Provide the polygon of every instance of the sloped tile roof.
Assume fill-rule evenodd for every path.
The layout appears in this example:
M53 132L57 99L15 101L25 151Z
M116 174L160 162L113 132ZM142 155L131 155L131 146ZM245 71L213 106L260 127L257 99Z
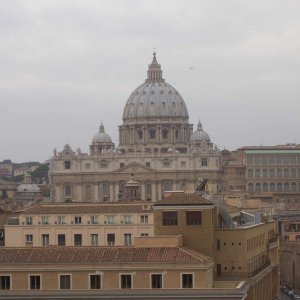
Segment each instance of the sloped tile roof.
M154 206L172 206L191 205L213 205L213 203L212 203L200 196L195 194L181 193L174 193L155 203Z
M174 247L143 248L133 247L67 247L53 246L51 247L17 248L0 248L0 265L42 264L102 264L139 263L162 263L185 264L205 263L205 259L201 256L182 248Z
M137 203L124 203L117 202L119 203L91 204L73 203L67 204L69 203L57 204L44 204L37 206L32 207L23 212L23 214L28 215L33 215L42 214L46 215L57 214L100 214L105 213L109 214L120 213L146 213L152 211L152 206L150 202L144 203L141 202ZM149 207L149 210L144 208Z

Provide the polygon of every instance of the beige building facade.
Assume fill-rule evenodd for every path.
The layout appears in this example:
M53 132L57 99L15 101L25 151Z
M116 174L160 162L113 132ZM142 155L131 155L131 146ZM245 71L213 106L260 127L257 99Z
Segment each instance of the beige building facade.
M128 202L124 203L113 204L104 203L100 204L82 203L42 204L29 209L17 216L9 218L5 230L5 247L29 247L52 246L127 246L134 244L135 237L142 236L153 236L153 220L152 205L149 203Z

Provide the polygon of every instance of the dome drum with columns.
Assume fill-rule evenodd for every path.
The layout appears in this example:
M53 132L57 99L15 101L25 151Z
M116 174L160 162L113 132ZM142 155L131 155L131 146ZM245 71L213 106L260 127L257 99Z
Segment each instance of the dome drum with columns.
M211 141L209 136L203 129L200 121L195 132L193 132L193 125L189 123L189 117L186 105L178 91L163 79L161 67L158 63L154 52L152 62L149 66L145 82L136 88L126 102L123 113L123 124L119 126L119 144L117 149L101 123L99 130L92 139L89 154L82 152L79 148L75 151L67 144L61 153L55 150L50 166L50 179L52 200L56 202L70 201L87 202L122 201L129 195L148 201L156 201L162 199L163 192L171 190L194 192L200 180L206 179L208 183L205 191L209 196L218 191L218 181L220 173L220 153ZM133 175L135 179L135 187L127 187Z
M144 83L137 87L130 96L126 103L123 114L123 125L119 126L120 148L126 150L141 149L142 147L159 149L163 152L175 145L182 151L186 151L186 146L190 139L192 132L192 125L188 123L189 118L187 108L185 103L179 92L162 78L162 72L160 64L157 63L156 54L154 51L152 63L150 64L147 72L148 76Z

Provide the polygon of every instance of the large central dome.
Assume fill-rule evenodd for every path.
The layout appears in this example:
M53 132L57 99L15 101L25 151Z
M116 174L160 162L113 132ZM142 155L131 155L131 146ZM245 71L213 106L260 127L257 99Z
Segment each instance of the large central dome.
M152 62L149 66L148 72L148 77L145 82L136 88L132 93L126 103L123 114L123 120L125 123L138 122L144 122L146 118L151 118L152 120L164 118L165 122L171 119L175 119L188 120L189 117L186 105L183 99L177 90L165 81L162 77L162 72L160 64L157 63L155 51L154 53Z
M119 126L119 132L120 140L119 149L126 151L142 151L143 149L147 151L158 151L159 148L162 151L168 151L168 149L173 148L183 152L187 150L187 145L190 141L190 137L192 133L192 126L189 122L189 118L187 108L185 102L176 89L163 80L161 67L156 60L156 54L154 51L152 63L148 67L147 78L144 83L137 87L130 96L126 103L123 114L123 125Z

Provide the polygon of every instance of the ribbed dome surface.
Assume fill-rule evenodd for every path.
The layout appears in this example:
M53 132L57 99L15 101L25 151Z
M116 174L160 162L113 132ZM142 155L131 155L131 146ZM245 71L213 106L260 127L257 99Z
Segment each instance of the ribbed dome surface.
M193 143L202 142L200 141L205 141L210 142L210 138L208 134L204 131L203 131L201 122L199 121L197 128L197 130L192 134L191 138L191 142Z
M108 143L112 143L111 137L105 132L103 124L101 123L100 127L99 132L95 134L92 140L92 143L103 143L107 144Z
M127 120L132 121L150 118L181 118L187 119L189 118L187 108L185 102L176 89L166 82L162 77L162 73L160 65L157 63L155 53L154 54L153 60L149 67L146 82L137 87L130 96L125 106L123 114L123 121Z
M127 101L124 109L123 118L125 120L131 119L135 119L159 117L178 117L188 119L188 113L187 108L183 99L177 91L169 84L165 82L146 82L137 88L136 88Z

